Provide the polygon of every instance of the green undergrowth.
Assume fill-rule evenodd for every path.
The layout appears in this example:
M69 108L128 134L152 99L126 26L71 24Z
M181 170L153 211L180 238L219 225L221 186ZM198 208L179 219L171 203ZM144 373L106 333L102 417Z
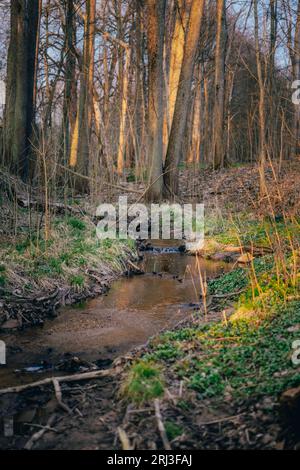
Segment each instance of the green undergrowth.
M245 288L249 285L251 276L251 272L248 267L240 267L229 272L215 279L209 280L208 285L210 294L226 294L234 292L238 292ZM268 272L273 269L274 265L273 257L269 256L264 257L255 259L253 265L255 271L257 275L259 275L265 272Z
M238 237L234 239L235 228L231 232L219 226L213 229L217 243L230 244L237 244L237 238L243 243L255 243L261 246L268 246L269 240L280 239L280 245L287 246L293 236L293 251L284 250L256 259L247 266L237 268L215 279L208 281L208 293L217 303L220 312L227 306L233 307L234 312L228 319L225 312L219 323L204 322L199 312L199 322L189 327L167 332L151 339L146 353L132 366L127 377L127 387L125 392L129 400L140 403L149 399L141 393L131 395L130 388L132 377L132 370L141 364L144 368L149 364L159 372L161 384L167 384L168 388L182 381L186 390L194 391L199 399L211 398L217 400L247 398L251 396L277 395L287 388L300 385L300 367L292 363L293 343L300 338L300 291L299 254L297 244L299 229L298 222L285 225L279 219L275 227L267 221L245 223ZM183 396L182 402L188 411L188 403ZM139 382L139 377L135 375L135 381ZM150 398L156 397L154 392ZM231 294L227 300L226 294Z
M129 399L137 403L141 403L155 397L162 395L162 389L155 386L157 375L152 383L152 377L148 378L147 389L152 392L145 394L144 382L139 374L132 373L141 369L147 369L148 365L159 374L159 384L167 383L171 385L183 381L186 388L195 391L199 399L210 398L222 399L226 396L245 399L250 396L277 395L288 387L293 387L300 384L300 368L292 364L293 342L300 339L300 302L294 302L284 309L280 309L272 318L262 319L254 316L250 319L241 319L207 325L203 325L166 333L156 338L151 341L147 352L140 361L134 364L128 376L125 391Z
M0 287L8 292L13 288L19 288L23 291L33 291L38 288L46 288L51 284L59 282L80 289L87 285L90 279L86 270L94 270L96 274L102 270L108 268L115 271L123 271L122 259L128 256L130 250L134 249L132 241L108 240L99 240L96 235L96 226L88 220L75 217L57 217L51 221L48 240L45 240L43 230L38 234L33 235L21 234L13 239L1 243L0 248L1 265L0 270Z
M148 360L149 361L140 361L132 367L127 379L124 383L121 389L121 396L129 396L131 400L139 404L161 396L164 392L164 385L160 368L155 364Z
M219 216L207 216L205 219L205 234L207 238L213 238L215 242L226 245L239 245L240 243L244 245L252 245L262 247L270 247L270 243L281 240L284 246L289 247L289 242L290 234L299 244L300 240L300 220L296 218L285 220L280 215L273 218L253 219L247 214L240 214L237 216L224 218Z

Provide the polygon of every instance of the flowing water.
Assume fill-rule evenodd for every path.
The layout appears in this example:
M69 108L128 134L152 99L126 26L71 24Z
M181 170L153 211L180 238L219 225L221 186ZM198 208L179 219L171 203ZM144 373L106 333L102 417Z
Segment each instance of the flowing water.
M207 279L217 276L230 269L230 264L208 261L181 253L175 248L161 247L145 253L140 265L146 274L122 278L114 283L107 294L91 300L82 306L62 308L57 317L44 323L44 327L38 327L15 333L1 335L7 346L7 365L0 368L0 387L30 382L58 372L52 368L62 361L74 356L86 361L96 361L100 367L106 366L116 357L146 342L150 337L164 328L173 326L192 312L199 300L200 287L199 268Z

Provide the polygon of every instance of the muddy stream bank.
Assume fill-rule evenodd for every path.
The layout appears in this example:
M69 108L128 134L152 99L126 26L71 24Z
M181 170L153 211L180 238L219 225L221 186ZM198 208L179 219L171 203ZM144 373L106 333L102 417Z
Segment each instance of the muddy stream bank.
M154 250L144 252L140 267L146 274L122 278L112 284L111 288L106 294L76 306L61 308L57 318L46 320L43 326L12 333L1 333L1 339L5 341L7 348L7 365L0 368L0 388L32 382L41 378L62 373L71 372L74 365L74 357L79 359L79 368L84 369L86 363L92 362L101 368L106 367L117 357L146 342L148 338L165 328L170 328L190 314L199 302L200 285L198 268L207 279L215 277L231 269L228 263L199 259L180 252L177 245L167 246L161 242L154 245Z

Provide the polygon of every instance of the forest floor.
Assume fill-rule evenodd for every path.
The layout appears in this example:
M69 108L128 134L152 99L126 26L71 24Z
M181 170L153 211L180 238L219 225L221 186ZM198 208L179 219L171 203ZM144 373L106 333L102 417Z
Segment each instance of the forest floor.
M171 331L166 331L150 339L147 344L116 360L112 367L104 377L84 382L61 383L62 398L71 413L58 408L52 384L1 396L1 409L6 409L9 416L17 407L20 432L9 438L0 437L0 448L23 448L37 430L44 430L32 444L34 449L233 449L283 449L300 447L299 424L300 366L292 362L293 342L300 339L299 248L300 239L299 220L299 198L300 180L299 163L295 162L274 175L272 168L267 171L269 194L260 200L256 168L250 165L221 171L214 174L207 171L195 174L194 170L182 170L181 181L182 200L187 200L202 196L207 208L206 237L211 241L208 256L218 255L221 247L236 245L271 248L273 252L249 259L247 266L237 266L230 272L208 282L208 293L204 300L208 306L207 316L200 309ZM56 279L60 284L67 276L68 286L73 284L65 273L65 261L58 275L56 262L49 262L47 253L47 266L54 266L52 281ZM2 273L4 286L10 284L10 259L17 259L8 252ZM77 217L67 222L73 239L86 228L78 227ZM101 247L104 259L110 249L110 260L115 257L115 247ZM77 267L77 256L85 258L83 249L79 255L75 247ZM18 260L12 272L24 272L24 268L18 271ZM93 259L99 259L98 254L92 251ZM74 276L83 276L82 272L75 272ZM133 253L127 246L124 253ZM80 245L84 238L79 234ZM80 287L85 283L85 276Z

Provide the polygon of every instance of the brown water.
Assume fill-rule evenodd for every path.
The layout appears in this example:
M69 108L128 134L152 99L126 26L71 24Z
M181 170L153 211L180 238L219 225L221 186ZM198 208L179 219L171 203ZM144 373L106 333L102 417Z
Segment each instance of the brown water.
M145 342L153 335L166 327L172 327L194 309L193 303L199 303L200 284L199 279L199 269L208 278L214 277L230 269L230 265L224 263L208 261L176 252L151 253L146 252L141 265L146 274L121 279L115 282L107 294L89 301L83 308L74 307L62 308L57 318L45 322L44 326L11 334L1 335L7 346L7 366L0 368L0 387L29 382L57 372L50 367L70 355L88 361L98 361L101 367L118 356ZM43 366L39 372L25 372L26 368L39 366L41 362L50 369L46 370Z

